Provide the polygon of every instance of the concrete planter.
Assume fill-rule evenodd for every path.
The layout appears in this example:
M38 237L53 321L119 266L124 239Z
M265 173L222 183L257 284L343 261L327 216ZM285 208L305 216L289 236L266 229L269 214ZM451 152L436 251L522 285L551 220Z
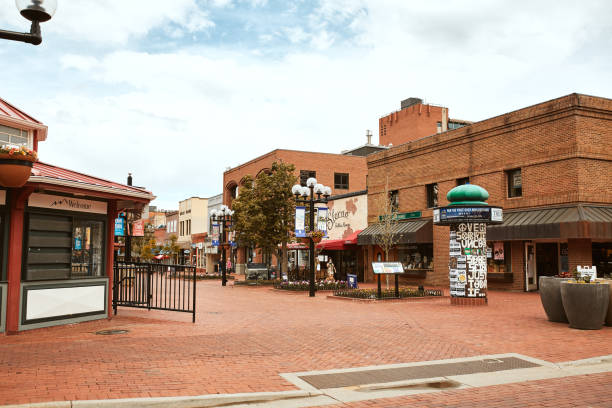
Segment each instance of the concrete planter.
M539 292L542 304L549 321L553 322L568 323L568 321L561 297L561 282L568 281L570 278L561 278L542 276L539 279Z
M607 312L607 316L605 321L605 325L608 326L612 326L612 279L604 279L603 282L608 284L609 292L609 300Z
M566 282L561 282L561 295L564 308L571 327L578 329L594 330L601 329L607 314L609 302L610 291L607 283L590 284Z

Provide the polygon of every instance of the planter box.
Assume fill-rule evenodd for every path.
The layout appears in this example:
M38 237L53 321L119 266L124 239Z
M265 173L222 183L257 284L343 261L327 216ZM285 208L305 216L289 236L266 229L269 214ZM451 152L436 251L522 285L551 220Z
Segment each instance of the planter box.
M610 291L608 283L590 284L566 282L561 282L561 295L564 308L571 328L591 330L601 329L607 314L608 310Z
M561 278L542 276L539 279L539 292L542 304L549 321L553 322L568 323L568 319L563 304L561 294L561 282L568 281L570 278Z

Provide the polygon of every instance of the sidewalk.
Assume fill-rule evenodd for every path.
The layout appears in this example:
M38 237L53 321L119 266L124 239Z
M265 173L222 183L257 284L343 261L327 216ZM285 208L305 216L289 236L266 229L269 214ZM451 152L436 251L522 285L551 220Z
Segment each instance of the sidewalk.
M612 327L596 331L571 330L565 324L551 323L546 320L538 294L491 292L488 307L451 307L447 299L392 303L368 303L331 301L321 292L314 299L307 296L273 292L269 287L245 287L221 286L219 281L198 281L197 323L191 324L189 314L119 308L119 316L112 319L37 330L0 338L0 405L50 401L64 401L289 391L294 391L298 388L279 374L437 360L494 354L515 353L553 363L576 360L612 354ZM516 387L527 387L524 392L545 396L538 389L557 389L555 395L565 401L572 401L576 398L601 398L599 406L612 406L609 383L612 379L610 372L583 376L480 388L473 395L489 395L487 390L501 388L492 395L516 395ZM441 395L449 393L448 401L460 401L465 390L453 390L425 397L433 406ZM95 335L96 330L123 329L129 333L110 336Z

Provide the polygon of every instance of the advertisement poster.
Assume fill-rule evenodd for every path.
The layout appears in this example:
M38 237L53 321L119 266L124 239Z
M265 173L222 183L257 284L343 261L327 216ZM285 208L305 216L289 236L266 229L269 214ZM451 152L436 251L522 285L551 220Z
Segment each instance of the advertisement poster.
M494 260L499 260L503 261L504 259L504 246L503 242L495 242L493 247L494 253Z
M115 230L114 235L117 236L125 236L125 221L123 217L120 217L115 219Z
M458 223L450 226L450 238L449 247L451 248L450 253L449 268L450 290L451 296L460 297L486 297L487 281L487 266L486 223Z
M140 219L141 220L134 221L132 224L132 232L131 236L138 237L143 237L144 235L144 220Z
M405 273L401 262L372 262L372 268L374 274L398 274Z
M319 207L317 213L317 229L323 232L325 237L327 237L327 228L328 208L326 207Z
M297 208L296 206L295 221L295 236L298 237L306 237L305 224L305 207L299 206Z

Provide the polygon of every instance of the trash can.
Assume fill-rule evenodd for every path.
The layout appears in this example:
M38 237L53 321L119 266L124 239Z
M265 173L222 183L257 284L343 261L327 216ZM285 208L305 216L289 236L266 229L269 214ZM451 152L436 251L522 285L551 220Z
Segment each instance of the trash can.
M357 275L349 274L347 274L347 287L350 289L356 289L358 288L357 279Z

